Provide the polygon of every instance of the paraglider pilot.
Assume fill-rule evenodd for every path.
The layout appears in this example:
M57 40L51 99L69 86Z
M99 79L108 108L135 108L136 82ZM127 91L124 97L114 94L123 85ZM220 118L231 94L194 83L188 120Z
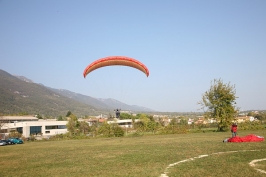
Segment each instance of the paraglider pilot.
M115 111L114 109L116 116L116 118L120 118L120 110L122 109L116 109Z
M235 123L233 123L231 127L232 137L235 137L237 133L237 124Z

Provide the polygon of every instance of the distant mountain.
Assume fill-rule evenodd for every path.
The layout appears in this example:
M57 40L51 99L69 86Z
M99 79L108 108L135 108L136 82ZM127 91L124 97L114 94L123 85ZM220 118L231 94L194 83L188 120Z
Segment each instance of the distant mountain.
M154 110L147 108L135 105L128 105L119 101L110 98L106 99L101 98L97 98L98 100L102 102L108 106L112 108L119 108L123 110L133 111L142 112L155 112Z
M42 85L34 83L30 80L24 77L16 77L0 69L0 113L9 114L16 114L24 112L24 113L45 115L46 116L57 116L61 115L64 116L69 110L76 115L80 116L89 115L98 115L104 112L90 105L62 96Z
M35 83L33 81L23 76L21 76L13 75L23 81L30 83Z
M138 112L155 112L152 110L144 107L133 105L128 105L111 98L105 99L95 98L88 96L72 92L67 90L50 88L43 85L35 83L31 80L23 76L14 76L0 69L0 81L1 85L0 90L0 113L9 114L16 114L24 112L31 114L38 114L48 116L54 116L65 115L68 110L79 116L89 115L108 114L116 108Z
M128 105L119 101L110 98L106 99L100 98L95 98L88 96L80 94L66 90L62 89L60 89L48 88L55 92L66 97L76 100L76 101L84 103L92 106L102 110L106 110L111 111L117 108L124 110L140 112L154 112L154 110L147 108L139 106L133 105Z
M90 105L99 109L114 109L110 107L109 107L103 102L102 102L95 98L88 96L72 92L67 90L61 89L56 89L48 87L46 87L54 92L69 98L77 101L83 103Z

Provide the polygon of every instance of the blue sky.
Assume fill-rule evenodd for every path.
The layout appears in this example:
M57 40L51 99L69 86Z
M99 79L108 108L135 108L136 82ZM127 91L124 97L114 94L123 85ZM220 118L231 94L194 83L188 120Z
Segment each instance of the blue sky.
M243 0L208 1L154 0L115 0L81 1L59 0L55 1L49 0L29 1L0 0L0 68L14 75L20 75L53 88L64 89L98 98L105 98L112 97L127 104L147 107L157 111L196 112L200 107L198 103L203 93L209 89L212 80L221 78L225 83L230 83L236 87L237 105L241 110L260 109L266 109L266 0L247 1ZM96 60L108 56L125 56L137 59L146 65L151 70L148 78L142 73L132 68L126 67L108 67L99 69L93 72L84 79L82 74L87 65Z

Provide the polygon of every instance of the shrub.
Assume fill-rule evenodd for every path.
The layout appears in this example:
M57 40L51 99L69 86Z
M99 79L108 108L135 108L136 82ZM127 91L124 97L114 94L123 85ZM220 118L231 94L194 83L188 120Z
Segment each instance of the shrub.
M261 130L265 129L265 124L261 123L263 122L256 121L252 121L254 122L246 121L248 122L243 122L238 124L238 130Z
M124 136L124 132L125 133L123 129L116 124L111 124L105 123L99 128L98 133L105 137L119 137Z
M173 125L169 124L168 126L164 127L159 130L160 134L184 134L188 132L188 126L186 125L179 125L177 124Z
M9 133L9 137L12 138L10 137L18 138L22 138L22 134L16 131L13 131Z
M114 136L116 137L120 137L124 136L125 132L124 131L121 127L117 126L113 128L114 130Z

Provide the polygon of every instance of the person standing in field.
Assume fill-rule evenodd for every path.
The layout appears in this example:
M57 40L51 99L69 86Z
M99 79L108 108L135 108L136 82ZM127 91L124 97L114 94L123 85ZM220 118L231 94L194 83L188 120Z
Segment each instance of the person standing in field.
M233 123L231 127L232 137L235 137L237 134L237 124L235 123Z

